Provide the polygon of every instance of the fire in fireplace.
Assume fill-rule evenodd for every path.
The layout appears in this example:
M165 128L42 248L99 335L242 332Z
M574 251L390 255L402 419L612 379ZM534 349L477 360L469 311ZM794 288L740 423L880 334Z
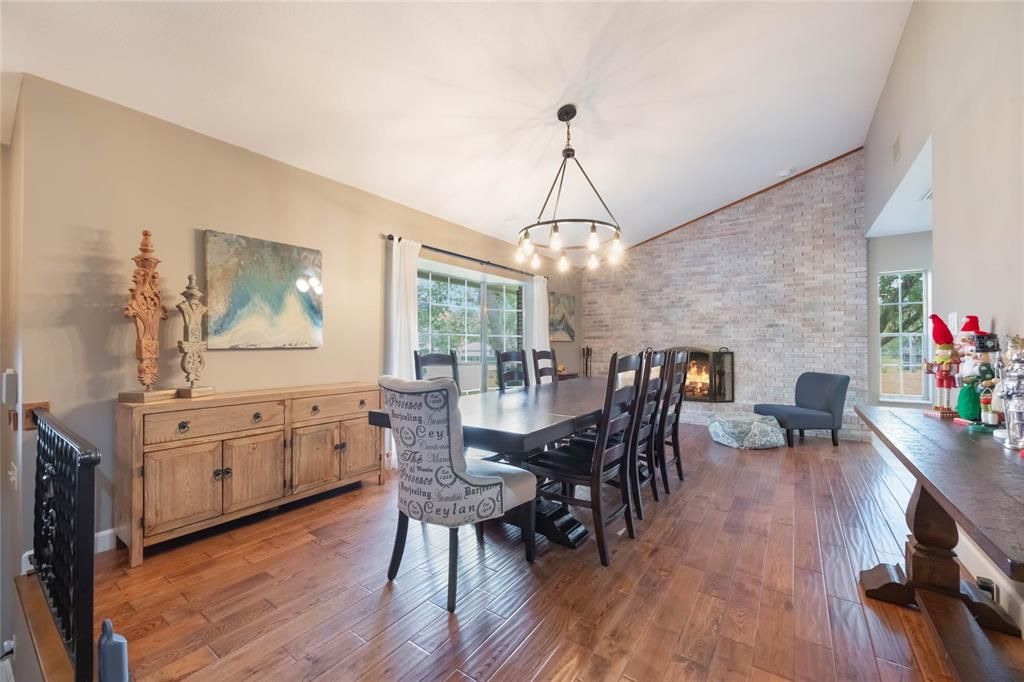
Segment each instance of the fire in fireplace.
M708 351L696 349L689 349L684 382L684 399L688 401L713 402L734 402L734 372L733 353L723 346L717 351Z

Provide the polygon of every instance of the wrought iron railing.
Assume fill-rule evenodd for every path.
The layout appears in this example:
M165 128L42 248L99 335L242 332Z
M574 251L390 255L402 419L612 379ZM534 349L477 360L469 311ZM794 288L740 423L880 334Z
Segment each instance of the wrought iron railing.
M76 681L92 680L93 671L94 492L94 471L101 458L96 448L69 429L45 409L35 409L32 420L38 427L36 463L33 547L33 564L48 601L54 619L74 666Z

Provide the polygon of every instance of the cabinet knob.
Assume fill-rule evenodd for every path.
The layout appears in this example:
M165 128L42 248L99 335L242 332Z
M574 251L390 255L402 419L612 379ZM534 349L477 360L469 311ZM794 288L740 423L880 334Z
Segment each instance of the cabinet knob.
M213 476L215 480L221 480L222 477L224 473L223 469L218 468L213 471Z
M263 419L261 412L257 411L255 412L254 412L252 416L252 420L254 424L259 424Z
M319 405L315 404L311 406L311 412L313 415L317 415L320 413L320 409Z
M343 442L335 444L335 450L340 453L344 451L347 447L347 443Z
M228 467L223 469L222 472L224 478L227 478L232 476L233 472L232 468Z
M177 432L181 434L187 433L190 429L190 420L182 420L177 425Z
M365 408L367 405L367 401L364 399L360 399L359 403L359 408Z

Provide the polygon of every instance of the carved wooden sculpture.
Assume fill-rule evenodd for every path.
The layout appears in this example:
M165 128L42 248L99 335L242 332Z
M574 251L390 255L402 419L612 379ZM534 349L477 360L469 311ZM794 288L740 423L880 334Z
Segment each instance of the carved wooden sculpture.
M213 387L197 387L196 384L205 365L204 353L207 349L207 342L202 339L202 322L208 308L201 300L204 294L195 284L195 275L189 275L187 285L182 294L184 300L176 306L183 318L184 330L184 339L178 342L178 349L182 353L181 366L190 387L177 390L178 397L195 397L212 393Z
M159 376L159 322L167 317L167 312L162 303L159 288L159 275L156 269L160 260L153 255L153 246L150 232L144 229L138 255L134 256L135 267L132 277L131 298L124 311L124 316L134 320L137 334L136 355L138 362L138 380L145 388L145 392L123 393L118 398L123 401L145 401L173 396L175 391L151 391Z

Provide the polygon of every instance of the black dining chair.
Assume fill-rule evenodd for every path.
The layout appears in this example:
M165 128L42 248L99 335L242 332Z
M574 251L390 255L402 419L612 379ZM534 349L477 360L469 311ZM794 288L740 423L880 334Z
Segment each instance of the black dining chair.
M660 412L656 431L654 435L658 449L658 462L665 491L670 494L667 469L669 463L674 463L679 481L684 481L679 434L679 424L680 420L687 359L688 355L686 349L674 348L665 351L667 357ZM672 450L671 462L666 446L671 446Z
M520 350L497 352L497 374L499 390L503 392L512 387L529 387L530 381L526 355L525 350Z
M643 508L642 489L644 485L650 485L654 500L659 501L657 478L658 465L656 461L657 449L655 442L656 423L660 412L660 402L666 354L662 351L656 351L649 348L642 353L643 364L638 394L637 415L629 438L630 462L630 486L635 512L638 519L643 519Z
M554 350L540 350L532 349L534 373L537 385L543 384L543 377L551 377L551 383L557 383L559 380L556 355ZM550 361L550 366L541 366L541 361Z
M632 430L636 413L637 378L642 367L642 358L638 355L620 356L614 353L610 360L604 401L595 441L591 444L584 443L565 445L539 453L525 465L541 482L537 490L538 497L592 510L594 532L602 565L609 566L609 559L605 535L606 527L621 517L625 520L626 529L630 538L636 538L630 498L629 434ZM620 483L618 492L606 503L607 487L614 479ZM588 487L589 495L585 498L575 496L576 486ZM620 374L633 373L633 381L621 381ZM571 487L572 493L566 493L566 486Z
M457 387L461 388L458 367L458 360L456 352L452 350L449 354L437 353L428 353L422 354L418 351L414 351L415 376L417 380L431 379L438 378L446 375L426 376L426 374L434 374L434 372L425 372L426 368L431 367L449 367L450 376L455 382Z

